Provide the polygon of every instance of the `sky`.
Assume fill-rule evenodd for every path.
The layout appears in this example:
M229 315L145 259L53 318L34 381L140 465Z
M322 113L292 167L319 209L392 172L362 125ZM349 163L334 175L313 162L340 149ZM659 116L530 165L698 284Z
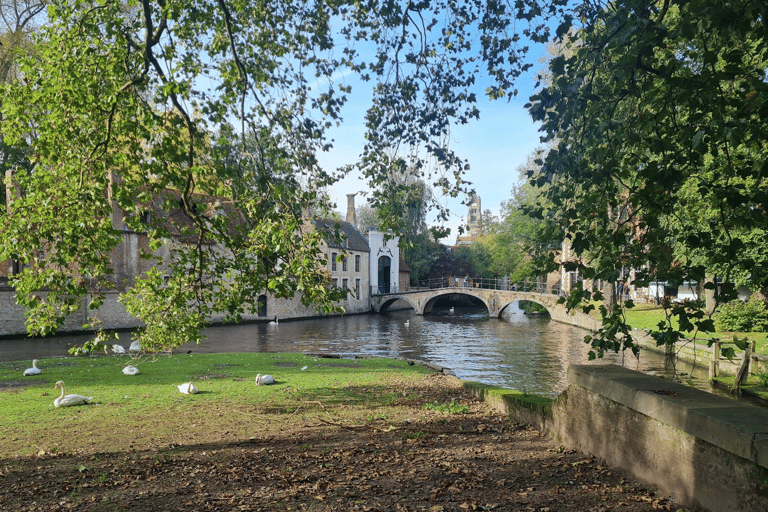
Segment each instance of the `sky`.
M467 125L452 127L451 146L462 157L469 161L470 169L464 178L470 182L481 200L482 210L488 209L498 216L501 202L511 198L511 190L519 181L518 169L540 144L540 134L524 107L533 91L534 73L542 65L537 65L529 74L518 81L518 95L510 102L503 100L489 101L479 93L487 86L478 79L480 119ZM359 101L347 106L342 126L329 134L334 140L334 149L318 156L320 164L327 170L355 162L363 147L364 123L363 119L365 102ZM440 241L448 246L455 243L459 225L465 223L467 207L461 204L463 198L452 198L442 197L439 202L451 210L449 221L441 224L436 223L433 216L431 225L441 225L451 229L451 236ZM365 184L358 175L350 175L328 191L340 214L345 217L347 208L347 194L365 191ZM359 195L355 199L357 207L365 202L365 198Z

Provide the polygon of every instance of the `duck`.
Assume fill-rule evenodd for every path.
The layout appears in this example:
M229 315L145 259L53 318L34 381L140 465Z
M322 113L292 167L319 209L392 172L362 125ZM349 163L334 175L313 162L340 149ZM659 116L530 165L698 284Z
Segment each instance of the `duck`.
M129 352L140 352L141 350L141 344L139 340L135 340L130 344L129 348Z
M192 382L182 384L178 385L178 387L179 391L183 394L196 394L198 393L198 389L196 387Z
M126 349L121 345L117 344L113 344L112 347L112 352L116 354L126 354Z
M275 326L279 324L279 322L277 316L275 316L273 320L269 322L269 325L271 325Z
M135 375L139 374L139 369L134 366L130 365L123 368L122 372L126 375Z
M32 367L25 370L23 373L24 376L28 376L37 375L41 373L41 370L36 366L38 361L37 359L36 359L32 361Z
M63 381L57 381L53 389L61 388L61 396L54 400L54 406L57 407L84 405L90 403L93 399L93 397L87 397L75 394L65 395L65 386Z
M257 386L274 384L275 383L275 379L270 375L264 374L266 375L257 374L255 381L255 382Z

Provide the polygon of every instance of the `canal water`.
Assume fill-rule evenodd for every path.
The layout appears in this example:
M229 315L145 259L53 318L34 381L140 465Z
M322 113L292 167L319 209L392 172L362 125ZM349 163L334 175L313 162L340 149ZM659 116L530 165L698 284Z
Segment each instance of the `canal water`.
M177 352L296 352L354 357L358 355L406 358L427 361L450 369L460 378L536 394L555 396L567 386L567 368L572 364L589 363L587 355L589 348L582 340L588 331L551 321L546 317L524 315L513 303L503 319L489 318L484 307L459 306L452 312L448 307L437 308L429 315L417 316L410 310L396 311L383 315L372 314L290 321L282 321L278 325L248 324L208 328L204 332L206 337L199 345L191 344L182 346ZM23 361L56 357L69 357L68 348L82 344L90 338L87 334L43 339L29 338L0 341L0 361ZM609 354L606 358L593 362L600 364L608 362L655 374L670 376L665 368L663 356L644 350L639 358L626 354ZM128 347L131 333L122 332L118 343ZM689 368L682 368L678 364L678 372L697 375ZM704 374L699 387L708 387Z

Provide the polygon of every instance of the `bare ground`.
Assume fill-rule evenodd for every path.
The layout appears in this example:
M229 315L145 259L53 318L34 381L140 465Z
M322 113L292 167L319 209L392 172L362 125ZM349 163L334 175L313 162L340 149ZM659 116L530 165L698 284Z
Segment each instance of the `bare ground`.
M42 452L35 456L0 459L0 510L29 511L236 511L281 511L286 510L338 511L449 511L482 510L553 512L557 511L630 512L682 509L675 503L589 456L564 449L533 428L508 422L484 404L462 391L457 379L436 375L408 384L417 388L423 402L408 405L407 419L396 424L379 420L366 410L339 423L321 403L315 416L276 413L267 419L260 414L257 435L234 440L223 431L212 431L188 444L158 443L146 450L135 449L136 440L115 439L109 454L80 446L76 439L55 453ZM443 403L450 398L467 407L470 412L458 415L423 408L425 403Z

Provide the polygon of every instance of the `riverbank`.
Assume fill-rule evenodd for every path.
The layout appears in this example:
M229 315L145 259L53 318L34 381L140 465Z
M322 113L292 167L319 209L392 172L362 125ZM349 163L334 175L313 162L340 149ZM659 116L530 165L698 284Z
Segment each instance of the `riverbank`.
M625 511L678 510L678 506L594 458L563 449L531 427L513 423L468 391L460 380L417 364L388 359L330 359L294 354L197 354L139 359L140 374L130 377L119 372L128 357L73 358L40 362L41 376L22 378L24 363L0 363L0 464L4 485L0 487L0 508L10 510L383 510L524 510L547 511L620 510ZM94 405L57 409L52 406L55 380L66 380L69 392L94 394ZM175 384L192 378L202 393L190 396L180 395ZM278 384L257 388L252 380L257 373L272 373Z

